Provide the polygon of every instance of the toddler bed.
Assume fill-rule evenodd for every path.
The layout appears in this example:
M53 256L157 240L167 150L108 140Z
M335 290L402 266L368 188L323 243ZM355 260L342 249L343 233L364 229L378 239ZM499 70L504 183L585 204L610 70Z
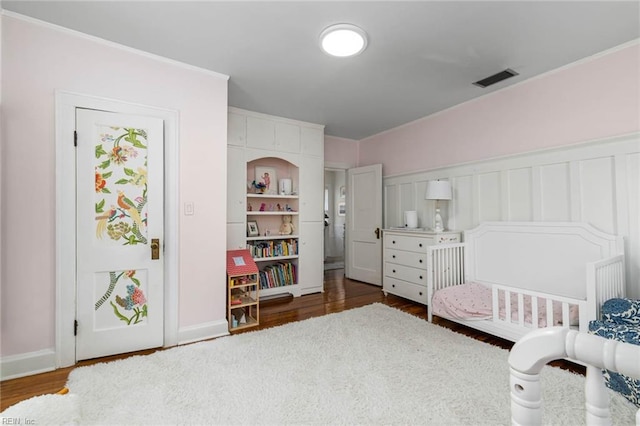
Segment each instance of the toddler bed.
M623 242L622 237L606 234L585 223L571 222L486 222L471 230L464 232L464 243L429 246L427 259L428 321L432 322L433 314L514 342L532 330L549 326L569 327L586 332L589 321L598 318L600 308L607 299L625 296L625 277Z

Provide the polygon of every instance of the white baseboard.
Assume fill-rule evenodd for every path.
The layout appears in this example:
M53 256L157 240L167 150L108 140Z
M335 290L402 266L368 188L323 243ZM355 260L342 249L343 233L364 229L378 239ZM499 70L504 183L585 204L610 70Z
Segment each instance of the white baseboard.
M56 351L52 348L33 352L14 355L6 356L0 358L0 381L8 380L37 374L56 370ZM229 335L227 320L220 320L181 328L178 332L178 345L186 344L213 338Z
M180 328L178 332L178 345L182 345L208 339L229 335L227 320L220 320L186 327Z
M8 380L37 374L56 370L56 351L52 348L33 352L14 355L6 356L0 358L0 381ZM228 335L228 324L226 320L220 320L181 328L178 332L178 344L180 345L223 336Z
M2 357L0 360L0 381L2 381L52 371L56 369L56 355L54 349L45 349L38 351Z

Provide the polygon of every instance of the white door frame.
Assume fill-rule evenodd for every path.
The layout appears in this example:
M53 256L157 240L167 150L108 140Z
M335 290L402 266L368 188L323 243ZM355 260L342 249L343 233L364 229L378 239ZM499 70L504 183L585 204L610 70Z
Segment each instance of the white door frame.
M76 160L74 144L75 116L76 107L160 118L164 120L164 194L164 254L165 258L164 269L165 286L164 295L164 347L178 345L178 208L179 133L179 113L175 110L164 109L111 99L58 90L55 94L56 196L56 319L55 331L56 367L66 367L76 364L74 327L76 304L76 216L75 208L76 174Z

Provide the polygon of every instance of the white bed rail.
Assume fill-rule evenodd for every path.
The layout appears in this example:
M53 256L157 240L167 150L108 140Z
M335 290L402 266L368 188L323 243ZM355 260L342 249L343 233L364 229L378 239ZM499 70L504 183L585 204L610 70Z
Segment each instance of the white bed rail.
M605 301L617 297L622 297L626 294L625 283L625 259L623 254L613 256L587 264L585 275L587 297L595 297L595 302L585 303L578 299L567 298L524 290L516 290L496 284L488 283L493 289L493 301L495 307L499 296L497 291L505 291L518 298L518 312L521 317L526 310L522 308L524 301L524 296L536 296L531 302L533 306L531 310L535 311L538 307L537 297L545 297L547 324L551 324L552 299L562 304L563 325L570 324L572 304L579 306L579 321L581 331L585 331L589 320L600 317L600 308ZM468 260L467 251L469 247L467 243L455 243L430 246L427 249L427 299L430 303L435 292L441 289L466 283L467 278ZM502 309L509 311L505 318L499 318L499 309L494 309L494 320L512 325L523 325L523 319L519 318L514 322L511 318L511 309L509 304ZM432 322L432 309L428 309L428 321ZM534 315L534 328L536 328L538 319ZM510 300L507 295L505 300Z
M625 270L624 255L620 254L611 257L587 264L587 269L586 273L587 281L587 290L588 294L595 294L596 300L595 306L596 312L585 312L586 318L601 318L600 310L603 303L609 299L622 297L626 294L625 283Z
M627 376L640 379L640 346L607 339L598 336L559 327L551 327L532 331L519 340L513 347L508 359L510 367L510 385L512 425L542 425L543 402L541 396L540 372L545 364L555 359L568 358L588 365L585 383L586 425L611 425L612 421L609 408L610 402L608 393L602 374L602 369L618 372ZM640 410L637 411L635 422L640 426Z
M566 297L494 284L490 286L492 290L493 322L507 326L529 327L535 329L545 326L549 327L557 325L567 328L578 325L581 331L588 331L588 319L581 323L579 313L587 310L586 300ZM544 318L544 325L540 322ZM528 313L530 318L525 318Z
M464 284L466 279L465 274L465 264L466 266L465 252L467 245L464 243L454 243L450 244L442 244L427 247L427 300L430 305L434 293L438 290L457 285ZM428 321L432 322L432 309L428 307Z

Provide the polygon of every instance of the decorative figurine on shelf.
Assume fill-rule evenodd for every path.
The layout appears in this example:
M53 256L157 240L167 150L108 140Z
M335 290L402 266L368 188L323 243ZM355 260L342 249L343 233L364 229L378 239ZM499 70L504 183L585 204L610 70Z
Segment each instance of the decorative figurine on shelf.
M258 193L264 193L268 189L268 185L264 182L257 182L254 180L251 185L255 188L257 194Z
M248 204L247 209L247 211L252 211L253 209L252 205L250 204Z
M282 217L282 223L279 230L280 235L290 235L294 233L295 229L294 225L292 223L292 216L290 215L286 215Z
M287 205L286 203L285 210L291 212L293 211L292 207L290 207L288 203Z
M271 202L271 204L269 204L269 211L274 211L274 206Z
M261 203L261 207L260 205L259 211L261 211L261 212L265 211L266 205L265 203Z
M282 207L278 202L277 207L277 211L282 211Z

